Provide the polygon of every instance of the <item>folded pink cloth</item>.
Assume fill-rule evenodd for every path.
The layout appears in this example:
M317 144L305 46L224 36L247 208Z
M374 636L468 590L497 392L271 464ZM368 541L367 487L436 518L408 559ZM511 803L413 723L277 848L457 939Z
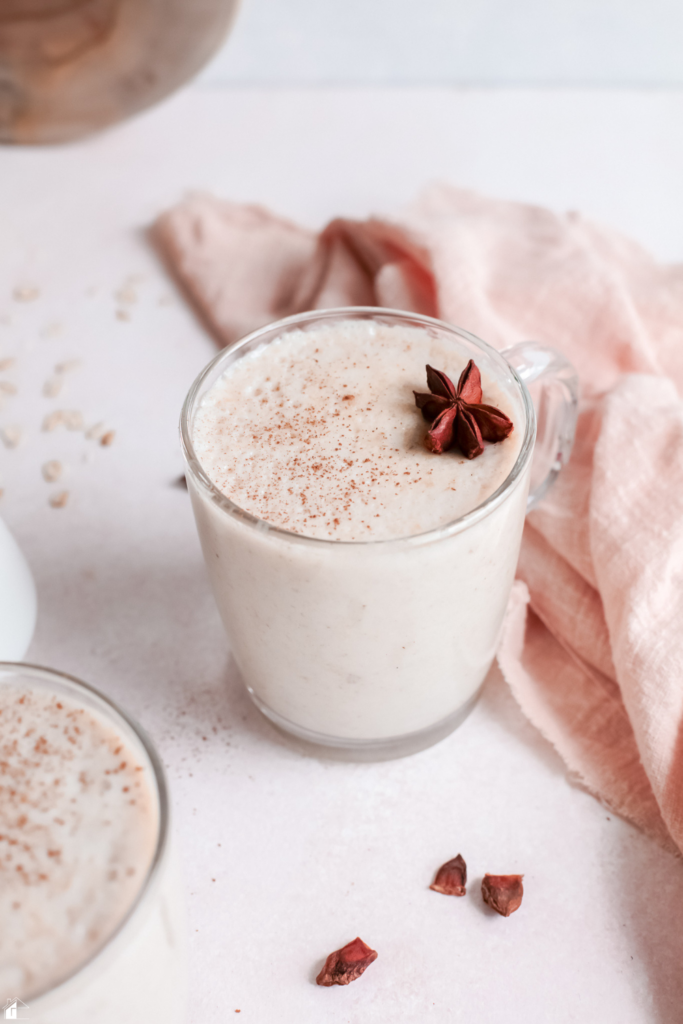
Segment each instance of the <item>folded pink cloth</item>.
M270 320L307 309L344 305L381 305L427 313L464 327L499 348L530 337L558 347L575 365L581 378L583 401L574 456L549 495L528 520L518 572L499 653L500 666L524 712L561 753L572 774L610 806L670 848L683 850L683 404L678 396L683 387L683 266L660 266L636 244L573 213L558 215L540 208L491 200L446 187L434 187L392 222L335 220L318 236L256 207L238 206L199 194L161 216L154 233L172 269L219 340L225 344Z

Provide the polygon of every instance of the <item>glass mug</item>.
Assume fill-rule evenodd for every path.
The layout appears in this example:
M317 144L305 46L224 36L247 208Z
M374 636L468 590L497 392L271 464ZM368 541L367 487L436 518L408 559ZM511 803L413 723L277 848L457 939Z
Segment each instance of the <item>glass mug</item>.
M320 752L357 761L406 755L435 743L459 725L472 707L493 660L516 567L526 512L539 501L571 453L577 414L578 383L575 371L559 353L530 341L499 352L466 331L429 317L373 307L357 307L310 312L290 317L256 331L220 353L200 374L188 393L181 415L181 438L188 486L209 577L235 660L253 702L276 727ZM475 509L447 524L399 539L350 542L312 538L268 524L236 505L212 484L193 449L194 412L213 383L238 359L292 330L304 330L354 318L423 329L451 345L463 361L473 358L483 373L504 389L515 409L523 440L515 465L500 487ZM534 405L527 384L539 391L539 430Z
M122 1021L162 1021L166 1024L185 1024L187 1003L187 965L184 891L169 829L169 808L166 784L161 762L147 735L119 707L92 687L68 675L27 664L0 662L0 685L34 691L43 689L92 713L122 739L144 769L156 810L154 852L145 878L125 917L103 945L74 971L47 990L24 992L15 966L0 961L0 983L13 990L0 993L0 1010L7 996L8 1017L14 1000L17 1004L17 1019L24 1017L37 1024L118 1024Z

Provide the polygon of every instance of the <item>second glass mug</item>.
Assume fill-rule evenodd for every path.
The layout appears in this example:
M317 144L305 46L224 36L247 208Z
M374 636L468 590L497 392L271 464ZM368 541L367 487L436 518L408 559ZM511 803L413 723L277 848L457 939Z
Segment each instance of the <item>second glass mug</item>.
M304 313L259 329L220 353L201 373L189 391L181 414L181 439L194 513L212 587L237 665L253 702L276 727L319 751L359 761L407 755L439 741L460 724L474 704L495 655L518 558L525 515L540 500L571 453L578 407L578 379L572 366L557 351L530 341L499 352L464 330L428 317L374 307L354 307ZM500 487L476 508L447 524L411 536L379 541L341 541L311 538L269 524L236 505L213 485L195 454L192 436L195 411L214 382L238 359L292 330L305 330L352 318L422 329L451 343L461 359L473 358L484 374L504 388L515 408L523 439L515 465ZM527 384L539 389L539 425L537 417Z
M0 662L0 688L6 685L31 691L44 691L72 702L74 706L89 712L123 742L145 770L157 815L154 855L141 888L124 918L98 949L52 987L30 994L23 992L16 1013L38 1024L119 1024L126 1021L144 1021L182 1024L186 1020L187 980L186 924L183 885L169 821L169 803L164 772L157 752L146 734L119 706L92 687L71 676L29 664ZM18 992L20 982L9 991L13 968L11 961L0 964L0 975L8 990L0 993L0 999ZM86 833L82 841L87 850L88 843L97 843L97 830ZM72 927L75 935L82 926L76 914ZM27 930L35 937L37 925L33 923Z

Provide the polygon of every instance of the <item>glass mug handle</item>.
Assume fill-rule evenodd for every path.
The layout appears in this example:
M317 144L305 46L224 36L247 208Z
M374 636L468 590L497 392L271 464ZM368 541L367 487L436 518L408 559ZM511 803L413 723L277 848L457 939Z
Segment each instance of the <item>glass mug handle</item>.
M570 456L574 440L578 411L579 383L576 371L570 362L557 350L532 341L518 343L500 353L516 371L529 390L535 406L537 419L537 435L531 472L530 490L527 505L528 512L539 504Z

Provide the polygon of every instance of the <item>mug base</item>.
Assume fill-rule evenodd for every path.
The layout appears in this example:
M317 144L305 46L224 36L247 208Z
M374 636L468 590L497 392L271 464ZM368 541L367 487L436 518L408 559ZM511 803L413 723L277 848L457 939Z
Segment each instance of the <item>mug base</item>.
M420 730L399 736L376 739L357 739L331 736L315 732L299 726L284 718L262 701L249 686L245 687L253 703L261 713L287 740L292 741L298 750L310 756L349 762L376 762L406 757L426 749L443 740L462 724L472 711L481 693L483 683L467 702L450 715L435 724Z

